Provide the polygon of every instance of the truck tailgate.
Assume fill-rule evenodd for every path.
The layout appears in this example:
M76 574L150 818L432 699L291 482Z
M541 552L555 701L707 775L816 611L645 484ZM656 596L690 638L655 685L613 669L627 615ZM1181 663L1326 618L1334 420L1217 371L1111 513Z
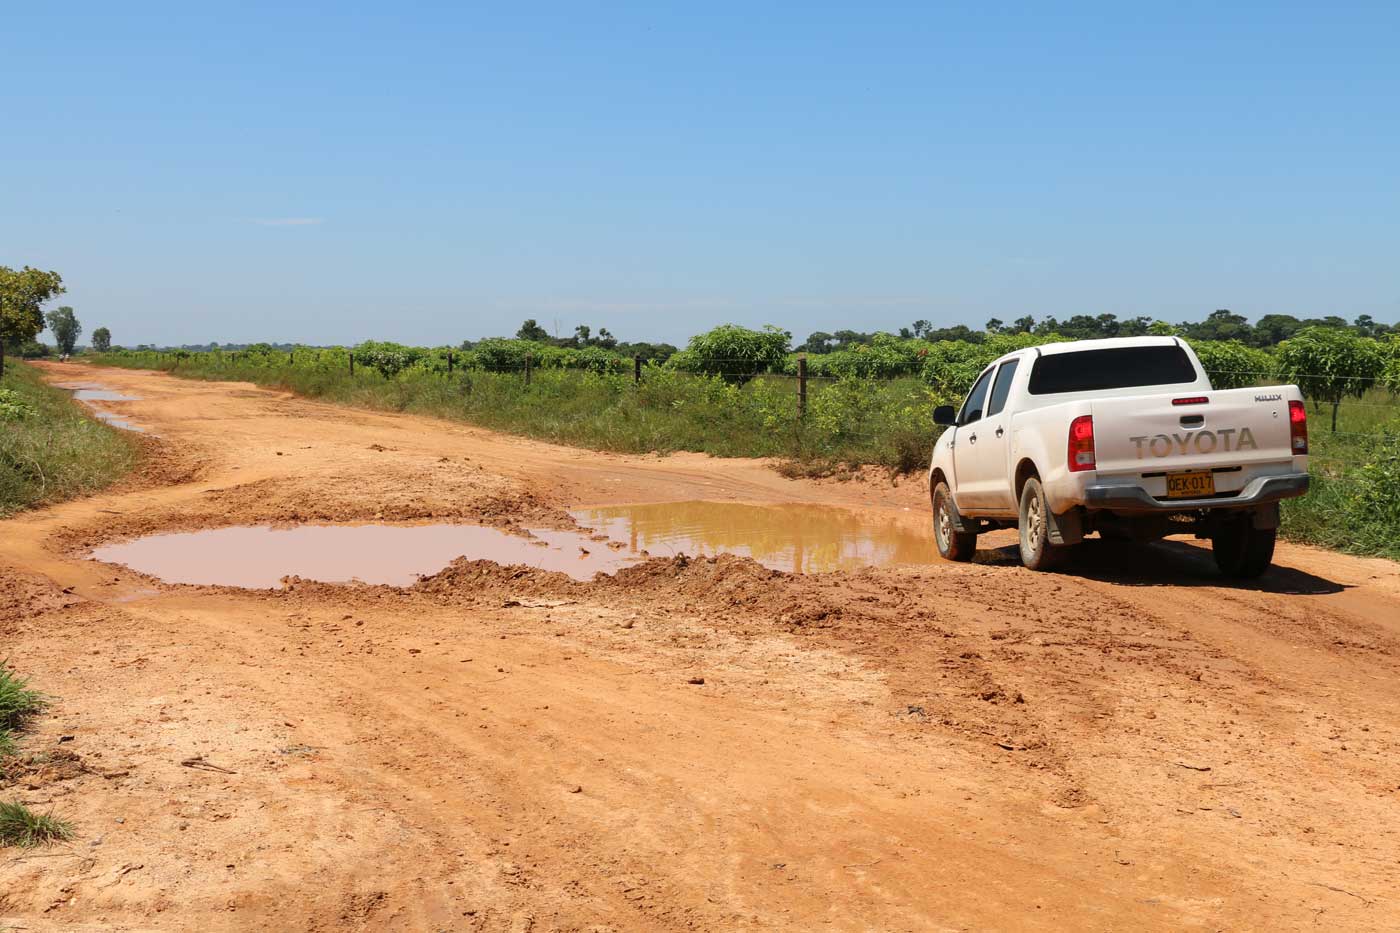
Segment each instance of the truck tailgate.
M1300 398L1291 385L1257 388L1164 394L1096 400L1091 404L1097 469L1100 474L1133 473L1246 466L1253 464L1291 462L1292 454L1288 400ZM1175 405L1174 400L1203 398L1208 401Z

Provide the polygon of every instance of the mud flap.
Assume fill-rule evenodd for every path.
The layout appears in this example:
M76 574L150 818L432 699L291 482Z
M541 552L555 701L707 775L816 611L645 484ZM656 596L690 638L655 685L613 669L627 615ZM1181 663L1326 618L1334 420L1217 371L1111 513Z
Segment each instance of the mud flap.
M1050 543L1057 546L1079 544L1083 539L1083 515L1080 509L1075 508L1065 513L1057 515L1052 512L1048 514L1048 536Z
M975 521L971 522L965 520L958 509L956 499L950 492L949 496L949 500L952 506L951 511L952 527L954 532L959 533L977 533L979 530Z
M1253 528L1257 530L1273 530L1278 528L1280 524L1280 506L1276 502L1261 506L1253 510L1251 518Z

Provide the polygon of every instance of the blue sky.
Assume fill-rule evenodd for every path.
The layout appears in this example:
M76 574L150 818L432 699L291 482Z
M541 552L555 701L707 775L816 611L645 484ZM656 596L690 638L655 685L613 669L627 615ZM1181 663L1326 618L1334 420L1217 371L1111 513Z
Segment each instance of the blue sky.
M778 324L793 331L896 328L917 319L979 325L989 317L1110 312L1193 320L1214 309L1400 319L1400 6L1394 3L794 4L91 4L8 4L0 47L4 127L0 150L0 264L57 268L86 327L109 325L118 343L283 340L327 343L376 338L435 344L513 332L525 316L566 333L585 322L629 338L680 340L715 323Z

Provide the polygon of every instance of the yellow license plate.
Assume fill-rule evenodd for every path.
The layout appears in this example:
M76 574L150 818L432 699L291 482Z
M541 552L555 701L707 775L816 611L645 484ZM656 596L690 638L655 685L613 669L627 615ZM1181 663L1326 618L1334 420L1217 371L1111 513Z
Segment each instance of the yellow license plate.
M1167 497L1172 498L1199 498L1213 496L1215 492L1213 472L1209 471L1194 471L1192 472L1168 473L1166 477L1167 485Z

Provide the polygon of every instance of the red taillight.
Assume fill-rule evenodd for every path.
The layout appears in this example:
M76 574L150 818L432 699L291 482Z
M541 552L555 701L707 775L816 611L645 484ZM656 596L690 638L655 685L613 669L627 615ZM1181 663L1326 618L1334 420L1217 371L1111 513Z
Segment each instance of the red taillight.
M1205 404L1209 401L1208 397L1202 396L1197 397L1191 397L1177 398L1172 400L1172 404L1175 406Z
M1297 455L1308 454L1308 443L1307 416L1304 402L1294 400L1289 402L1289 409L1291 440L1292 454Z
M1094 433L1092 416L1085 415L1075 418L1071 423L1068 436L1068 467L1071 473L1096 469Z

